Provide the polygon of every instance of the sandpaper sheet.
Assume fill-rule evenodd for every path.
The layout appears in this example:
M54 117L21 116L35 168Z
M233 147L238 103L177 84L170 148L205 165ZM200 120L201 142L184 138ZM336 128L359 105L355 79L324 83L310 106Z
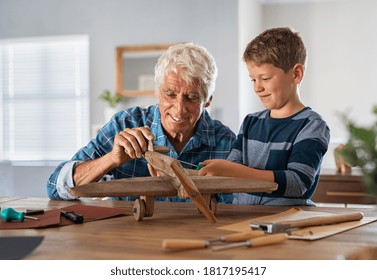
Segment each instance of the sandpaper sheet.
M311 240L315 240L323 238L370 223L376 221L377 217L364 217L360 220L329 225L306 227L301 229L291 231L288 237L290 239ZM243 232L251 230L250 225L253 222L280 222L304 219L308 218L319 217L334 215L335 213L322 212L318 211L306 211L299 208L292 208L288 210L277 214L276 214L252 219L237 223L231 224L226 226L218 227L220 229L238 232Z
M125 209L117 208L104 207L83 205L84 204L75 204L70 206L58 209L50 210L45 211L44 214L38 215L34 215L40 220L34 220L26 219L22 222L16 221L6 222L0 219L0 229L18 229L37 228L41 228L53 226L59 226L70 225L74 223L70 221L63 216L62 217L60 211L72 211L76 213L84 216L84 222L87 222L114 217L127 214Z

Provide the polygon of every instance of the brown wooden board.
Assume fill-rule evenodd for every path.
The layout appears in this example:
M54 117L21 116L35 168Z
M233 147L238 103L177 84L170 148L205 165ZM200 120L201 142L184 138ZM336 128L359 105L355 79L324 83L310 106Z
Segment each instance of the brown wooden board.
M105 197L109 196L113 197L132 196L143 196L166 197L177 196L177 190L170 182L169 178L163 177L137 177L133 178L119 179L106 182L101 182L91 183L71 188L70 193L73 195L80 197ZM272 182L227 177L209 176L190 176L190 179L194 182L201 194L232 193L236 193L271 192L277 189L277 184Z

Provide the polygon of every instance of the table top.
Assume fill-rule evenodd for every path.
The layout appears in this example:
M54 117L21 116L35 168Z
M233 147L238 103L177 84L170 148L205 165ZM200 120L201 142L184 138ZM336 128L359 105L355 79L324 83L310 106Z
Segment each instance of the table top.
M49 260L97 260L101 259L116 260L161 260L165 259L178 260L245 260L249 259L262 260L330 260L349 255L362 248L377 247L377 221L347 231L315 241L297 240L288 240L282 243L268 246L252 248L236 248L215 252L210 249L197 249L171 252L162 249L162 240L172 238L203 239L212 239L232 232L219 229L219 227L258 217L279 213L292 207L286 206L237 205L218 204L217 223L212 224L202 215L192 203L182 203L156 202L153 216L137 222L132 215L133 202L105 200L65 201L56 201L45 198L23 197L0 197L0 208L11 207L17 209L53 209L65 207L76 203L97 206L124 208L129 215L72 225L35 229L22 229L0 230L0 236L28 236L43 235L45 240L30 254L24 259ZM319 207L301 207L309 211L324 211L334 213L359 210L363 212L365 217L377 217L377 211L376 207L359 209L351 208Z

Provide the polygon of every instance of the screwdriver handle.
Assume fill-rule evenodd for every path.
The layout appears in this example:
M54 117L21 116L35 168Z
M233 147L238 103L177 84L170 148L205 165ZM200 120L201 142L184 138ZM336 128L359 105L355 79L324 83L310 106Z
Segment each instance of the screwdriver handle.
M1 210L1 217L4 221L8 222L13 220L17 220L23 222L24 220L25 213L23 212L18 212L11 208L6 208Z
M259 230L252 230L252 231L237 233L222 236L219 241L228 242L235 242L244 241L250 239L256 238L256 237L264 235L264 232Z
M7 222L14 220L16 220L22 222L26 219L39 220L38 218L30 216L26 216L25 213L26 212L18 212L16 211L12 208L4 208L6 209L2 209L0 215L3 220Z
M267 235L255 238L250 240L249 246L254 247L255 247L274 244L282 242L288 239L288 235L285 233L279 233L275 234Z
M208 247L208 242L204 240L186 239L165 239L162 241L162 245L163 249L199 249Z

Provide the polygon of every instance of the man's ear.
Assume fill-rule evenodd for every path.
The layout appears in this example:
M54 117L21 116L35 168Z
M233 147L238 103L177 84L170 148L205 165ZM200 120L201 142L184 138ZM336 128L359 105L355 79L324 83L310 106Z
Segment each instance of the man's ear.
M214 96L211 96L209 100L205 103L204 107L206 108L209 107L212 101L212 97Z
M293 78L296 83L299 84L302 80L304 76L304 70L305 70L303 65L301 64L296 64L295 66L294 64L293 71Z

